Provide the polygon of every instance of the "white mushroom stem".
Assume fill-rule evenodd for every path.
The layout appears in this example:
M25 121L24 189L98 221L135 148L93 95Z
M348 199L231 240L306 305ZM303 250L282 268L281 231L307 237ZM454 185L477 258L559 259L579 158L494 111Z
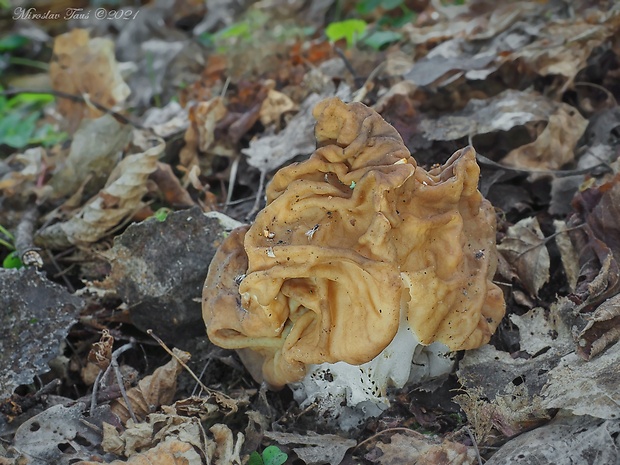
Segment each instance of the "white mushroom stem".
M295 398L303 409L315 402L319 412L337 421L341 429L350 429L362 423L365 419L379 415L390 405L385 393L388 387L402 388L407 383L421 383L450 373L455 363L451 353L446 345L436 342L427 346L422 345L409 326L406 316L408 308L404 297L401 308L399 329L390 344L378 355L370 361L361 365L353 365L343 362L309 365L306 376L300 381L289 385L293 391Z

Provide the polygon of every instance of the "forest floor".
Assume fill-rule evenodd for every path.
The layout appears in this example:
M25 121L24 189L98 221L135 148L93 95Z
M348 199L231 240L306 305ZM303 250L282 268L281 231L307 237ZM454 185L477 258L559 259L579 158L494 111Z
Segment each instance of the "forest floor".
M68 0L64 2L27 1L18 7L0 5L0 139L0 413L0 464L265 464L529 464L533 463L614 465L620 462L620 119L620 4L610 0L545 0L510 2L419 0L260 0L157 0L141 6L109 6L116 2ZM460 148L474 146L480 173L478 189L495 209L498 268L492 281L503 291L507 312L487 345L458 353L453 371L433 384L388 390L389 409L346 432L324 418L314 404L299 406L288 386L276 392L255 381L234 351L219 348L207 339L201 311L201 295L211 258L235 225L252 222L265 203L265 188L279 168L307 159L316 149L312 109L319 101L336 96L345 102L362 102L397 130L420 170L441 166Z

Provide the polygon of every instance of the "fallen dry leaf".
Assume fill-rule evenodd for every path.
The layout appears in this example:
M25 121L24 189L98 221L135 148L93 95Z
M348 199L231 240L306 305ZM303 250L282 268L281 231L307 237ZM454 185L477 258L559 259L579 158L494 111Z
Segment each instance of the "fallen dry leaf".
M261 122L265 127L274 124L279 129L284 114L296 110L296 106L292 100L287 95L275 90L272 87L268 92L266 97L261 106L259 116Z
M533 91L506 90L494 97L487 99L471 99L461 111L435 119L423 118L420 123L420 128L426 138L432 141L451 141L463 138L474 138L474 145L479 146L474 136L487 137L490 133L507 132L524 125L532 142L517 146L525 136L514 137L504 142L504 146L498 147L483 145L481 151L497 151L497 156L501 156L512 149L504 159L504 164L527 169L546 170L557 169L574 159L574 150L577 142L585 130L588 122L574 108L567 104L554 101ZM539 124L546 124L543 130L538 134Z
M11 197L17 193L25 195L32 191L39 177L44 173L48 163L46 151L41 147L34 147L26 150L22 153L15 154L0 162L0 194L5 198Z
M509 228L506 236L498 246L500 252L509 264L513 266L521 282L530 295L537 296L538 292L549 279L550 258L546 245L546 240L535 217L530 217L522 220Z
M278 168L298 155L308 155L314 151L316 143L313 131L315 120L312 115L312 108L325 97L314 93L308 96L300 106L299 112L289 121L285 129L277 134L267 135L251 141L249 147L240 151L247 156L248 164L266 173ZM341 86L336 94L345 100L349 100L350 89L346 86Z
M616 294L615 296L608 299L598 306L594 312L584 315L587 322L586 326L579 332L578 337L577 352L584 360L590 360L606 348L620 339L620 294Z
M561 104L554 114L549 115L547 125L534 142L524 145L512 150L501 162L509 166L537 170L556 170L573 161L574 161L574 150L578 141L583 134L588 124L587 120L581 116L577 110L566 104Z
M241 465L242 461L240 457L241 448L244 441L244 437L242 433L237 433L237 438L235 442L232 432L228 426L221 424L215 424L208 430L213 434L214 442L209 443L209 458L213 461L214 465Z
M327 463L331 465L337 465L341 463L347 450L353 447L358 443L354 440L331 434L318 434L311 431L303 434L275 432L265 432L265 437L273 440L277 443L283 445L294 445L293 450L298 456L302 460L308 465L315 465Z
M563 465L572 465L576 463L581 463L591 465L616 465L620 459L620 454L616 439L620 433L620 420L603 420L586 416L578 417L563 414L558 416L549 424L525 433L510 441L485 463L488 465L546 464Z
M174 208L187 208L195 205L195 203L186 189L182 186L180 181L174 173L170 165L166 163L157 162L157 169L149 176L157 185L166 203Z
M52 198L59 199L75 193L84 182L89 183L84 188L84 195L89 197L95 195L105 185L107 180L120 158L121 152L131 139L131 126L120 124L112 115L105 115L95 119L83 119L73 138L69 154L63 164L53 175L48 184L52 189Z
M397 433L392 436L389 443L378 442L376 446L383 454L370 461L384 465L416 464L421 465L473 465L477 460L476 450L472 447L468 447L462 444L424 435L415 431L411 431L406 434Z
M107 463L107 465L203 465L201 457L191 444L172 439L169 439L144 452L133 455L127 460L115 460ZM74 465L101 465L106 462L96 461L78 461Z
M199 102L189 108L189 116L190 124L185 134L185 145L179 155L180 163L190 170L192 166L199 164L198 157L200 152L206 153L215 144L215 130L217 123L227 115L228 111L222 97L215 97L207 102ZM204 173L208 174L210 170L205 168L205 161L203 161L202 166Z
M583 360L577 353L571 353L562 358L558 366L548 373L549 380L541 391L544 408L560 408L568 410L577 415L587 415L600 418L620 420L620 391L618 387L620 383L620 373L617 368L620 364L620 343L616 343L600 354L589 361Z
M113 109L124 102L131 92L121 76L114 54L114 44L111 40L104 38L89 38L89 31L79 28L55 37L52 60L50 64L50 76L54 90L78 96L83 96L87 102L91 100L108 108ZM66 99L58 99L58 109L68 121L71 133L75 130L83 117L95 118L101 116L102 112L91 105Z
M137 386L128 390L127 393L132 409L138 419L145 419L147 415L151 413L162 405L167 405L171 403L174 397L176 390L177 377L184 368L174 356L167 364L156 369L152 375L147 376L140 381ZM124 424L130 419L130 414L124 399L117 399L111 403L111 411L118 416ZM172 350L180 360L187 362L191 355L176 348Z
M156 170L158 158L165 148L165 142L159 138L154 138L150 140L152 146L143 152L128 156L119 163L109 177L106 187L68 220L63 222L54 224L38 232L35 241L39 246L55 249L60 249L75 245L86 245L97 241L107 234L123 220L142 206L142 198L147 191L146 184L149 176Z
M23 458L17 462L32 465L67 464L74 460L85 459L91 457L91 449L101 441L100 433L85 423L83 413L86 406L82 403L76 403L70 406L55 405L25 421L16 431L13 446ZM90 421L94 421L91 416Z
M574 293L579 275L579 262L578 255L572 243L568 234L567 226L565 221L558 220L554 220L553 224L556 232L554 239L558 247L568 286L570 291Z

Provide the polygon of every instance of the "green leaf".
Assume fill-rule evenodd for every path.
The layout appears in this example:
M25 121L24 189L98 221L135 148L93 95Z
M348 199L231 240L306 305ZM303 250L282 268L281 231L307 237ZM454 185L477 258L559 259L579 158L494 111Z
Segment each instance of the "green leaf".
M258 452L254 451L255 452L252 452L247 463L247 465L265 465L261 456Z
M376 50L380 50L384 46L388 44L396 42L402 39L402 34L392 31L375 31L363 39L363 43L367 45Z
M288 459L288 455L280 450L277 446L269 446L263 450L262 457L265 465L283 465L286 461Z
M159 209L153 215L156 219L156 220L160 222L164 222L169 214L171 213L171 209L167 208L164 207Z
M13 148L20 149L28 145L36 129L36 122L40 115L39 112L35 112L24 118L20 111L4 115L0 115L0 144L5 144Z
M16 50L28 43L28 39L25 37L18 34L10 34L0 39L0 52L8 52Z
M367 25L365 21L358 19L351 19L329 24L325 30L326 35L332 43L341 39L346 39L348 48L355 44L356 40L363 34L366 29Z
M360 14L367 14L372 12L382 4L383 0L363 0L358 2L357 2L355 7L356 11Z
M54 101L54 96L48 93L20 93L11 98L7 103L7 108L14 108L18 106L27 105L35 105L41 107Z
M4 258L2 266L7 269L18 268L22 268L23 264L17 252L18 251L14 251L10 253Z
M250 36L250 27L248 22L241 22L235 23L221 31L217 33L218 38L226 38L243 37L245 38Z
M38 129L35 132L29 142L29 145L35 145L40 144L47 148L55 145L67 139L68 135L66 132L58 131L52 124L46 123Z
M380 3L382 7L387 10L391 10L401 6L403 4L403 0L384 0Z

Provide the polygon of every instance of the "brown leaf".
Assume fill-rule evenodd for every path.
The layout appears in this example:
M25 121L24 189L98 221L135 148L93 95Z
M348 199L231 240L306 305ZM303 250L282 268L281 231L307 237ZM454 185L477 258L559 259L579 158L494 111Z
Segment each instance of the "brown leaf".
M80 96L84 95L89 99L111 109L124 102L131 91L122 78L114 54L114 44L111 40L103 38L89 38L89 32L85 29L76 29L55 38L52 60L50 64L50 76L54 90ZM71 132L75 130L83 117L95 118L101 116L102 112L91 105L66 99L58 99L58 109L68 121Z
M556 234L554 238L560 252L561 259L568 285L570 290L574 291L576 286L579 274L579 262L577 253L572 243L568 234L566 222L558 220L554 220L553 224L556 231Z
M507 234L502 243L498 245L498 249L504 257L514 268L525 289L533 296L537 296L538 292L549 279L550 258L545 243L545 238L535 217L530 217L520 221L508 229Z
M170 165L166 163L158 162L156 171L151 174L150 177L157 185L163 196L167 204L175 208L187 208L193 206L195 203L185 188L181 184L179 180L174 174Z
M174 397L176 390L176 383L177 377L183 368L177 359L173 357L167 364L161 367L157 368L153 374L142 379L137 386L127 391L127 396L131 404L133 411L138 419L143 419L155 409L162 405L167 405L171 403ZM111 410L120 418L123 423L126 423L130 416L126 403L123 399L118 399L111 403ZM180 360L185 362L189 360L190 354L175 348L173 350Z
M93 343L91 350L88 355L88 361L94 363L102 370L106 370L111 362L112 349L114 341L114 338L107 329L104 329L99 342Z
M228 426L221 424L214 424L209 430L213 435L215 443L215 447L210 448L210 459L215 460L214 465L241 465L242 462L240 456L241 448L244 441L244 436L240 433L237 434L237 441L234 440L232 432Z
M502 159L503 163L510 166L540 170L553 170L558 169L574 160L574 148L587 127L588 122L573 108L566 104L561 104L554 114L549 115L547 125L534 142L519 147L511 151L507 156Z
M620 339L620 293L604 301L591 315L585 316L587 323L585 327L580 331L578 338L577 352L584 360L589 360L604 350L604 349Z
M105 187L71 218L64 222L54 224L37 233L35 241L38 245L54 249L60 249L79 244L83 245L95 242L105 236L113 228L119 225L123 220L142 206L142 198L147 191L147 180L151 173L156 170L158 158L165 148L165 144L163 140L157 137L152 140L152 146L143 152L131 155L122 160L111 174ZM115 199L111 205L111 199Z
M169 439L143 453L139 453L132 456L126 461L122 460L115 460L107 463L109 465L202 465L202 461L200 456L196 451L191 444L172 439ZM74 465L102 465L102 462L96 461L80 461Z
M387 444L379 442L376 446L383 454L372 461L381 465L398 465L407 463L421 465L472 465L476 462L477 456L475 449L464 445L446 440L441 441L436 438L427 436L412 430L406 434L396 433L391 438L391 442Z
M295 110L296 106L292 100L287 95L273 89L269 89L267 96L262 103L259 114L261 123L266 127L272 124L279 128L284 114Z
M292 449L298 456L302 460L308 465L315 465L327 463L333 465L337 465L341 463L347 450L356 445L355 439L349 439L331 434L325 434L321 435L313 432L307 432L303 434L272 432L266 432L265 437L273 440L282 445L298 445Z

